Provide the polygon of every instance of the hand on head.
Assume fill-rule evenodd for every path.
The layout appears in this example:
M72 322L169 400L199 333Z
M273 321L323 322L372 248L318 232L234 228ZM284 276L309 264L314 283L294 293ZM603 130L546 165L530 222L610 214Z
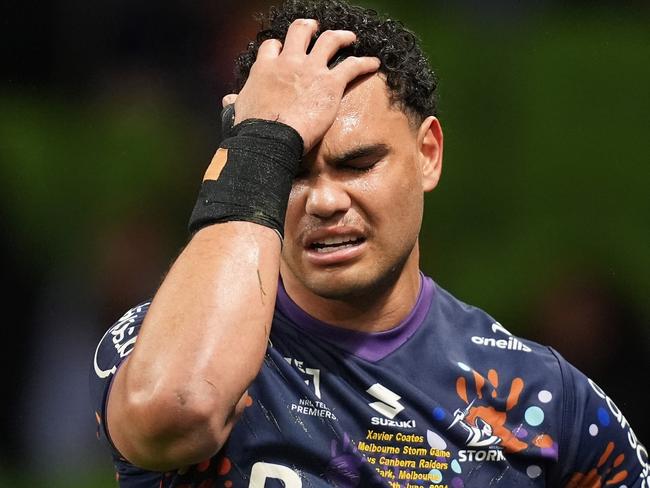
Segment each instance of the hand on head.
M229 94L222 99L223 106L235 103L235 124L251 118L278 121L293 127L303 139L305 153L309 152L324 135L335 120L341 99L348 84L360 76L376 72L380 65L379 59L372 57L349 57L331 69L327 65L339 50L354 43L356 36L352 31L338 30L325 31L321 34L308 54L307 50L318 29L318 22L312 19L296 19L289 28L284 43L276 39L270 39L262 43L247 80L239 95Z

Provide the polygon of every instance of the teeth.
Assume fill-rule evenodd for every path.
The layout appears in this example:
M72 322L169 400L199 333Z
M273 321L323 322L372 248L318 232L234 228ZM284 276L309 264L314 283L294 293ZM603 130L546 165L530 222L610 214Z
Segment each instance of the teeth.
M334 244L340 244L344 242L352 241L356 241L356 238L352 237L331 237L321 242L316 243L319 244L323 244L327 246Z
M314 242L310 247L320 253L325 253L332 252L343 249L356 246L361 242L362 238L350 236L341 236L337 237L332 237L324 239L319 242Z
M344 245L333 247L316 247L315 250L319 253L327 253L336 251L347 248L353 247L357 244L353 243L349 243Z

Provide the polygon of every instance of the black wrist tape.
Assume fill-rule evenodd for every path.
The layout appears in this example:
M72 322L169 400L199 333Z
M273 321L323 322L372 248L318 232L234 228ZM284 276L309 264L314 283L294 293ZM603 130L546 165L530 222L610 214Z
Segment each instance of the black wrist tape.
M250 221L272 228L282 237L288 200L293 180L299 166L303 151L303 141L299 133L289 126L282 123L263 120L249 119L233 127L227 139L223 141L201 187L198 198L189 222L189 229L192 234L207 225L215 223L233 221Z

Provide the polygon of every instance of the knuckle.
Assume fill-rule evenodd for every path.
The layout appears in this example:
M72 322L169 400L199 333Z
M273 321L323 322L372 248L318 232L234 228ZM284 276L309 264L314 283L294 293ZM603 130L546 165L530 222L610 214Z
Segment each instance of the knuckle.
M349 31L341 30L329 30L324 32L321 36L326 36L327 41L336 42L346 42L355 35Z
M346 58L342 64L349 67L353 68L357 68L363 65L363 60L359 57L354 56L350 56Z
M336 32L331 30L327 30L320 34L319 39L323 39L325 41L330 41L336 39L336 37L338 37Z
M316 21L313 19L299 18L301 19L296 19L293 23L293 25L297 26L310 27L314 25Z

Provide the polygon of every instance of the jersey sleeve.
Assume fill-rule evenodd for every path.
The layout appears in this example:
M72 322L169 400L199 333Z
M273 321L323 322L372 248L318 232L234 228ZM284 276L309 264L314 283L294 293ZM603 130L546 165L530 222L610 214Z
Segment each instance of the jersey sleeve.
M647 450L637 437L623 414L610 397L594 382L561 357L557 352L553 351L559 361L564 385L565 396L562 441L560 448L560 486L567 488L587 488L605 486L624 488L650 488L650 469Z
M108 329L99 342L95 350L92 369L90 373L90 385L91 403L93 407L97 424L97 438L108 442L113 452L114 457L119 459L120 455L112 444L106 426L106 405L113 378L118 368L125 360L133 349L143 320L151 302L144 302L128 311L114 324Z

